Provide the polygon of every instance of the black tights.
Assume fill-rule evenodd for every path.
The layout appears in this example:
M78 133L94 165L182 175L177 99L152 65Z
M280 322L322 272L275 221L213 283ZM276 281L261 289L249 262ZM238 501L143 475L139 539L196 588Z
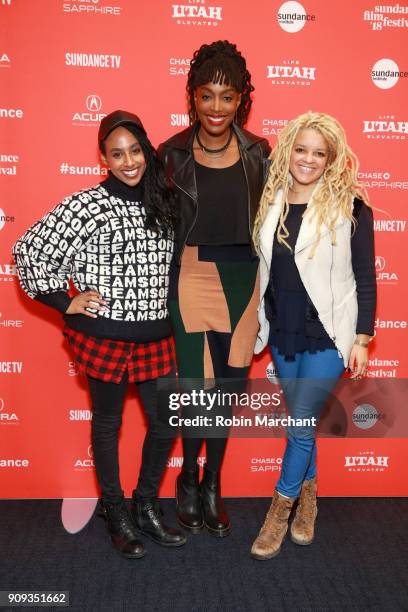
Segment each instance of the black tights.
M119 384L105 382L89 377L88 381L92 400L93 413L92 424L92 445L97 477L104 501L115 503L122 499L123 493L120 482L118 454L118 441L122 418L124 400L128 381L127 372ZM136 384L146 418L148 422L148 427L144 441L142 455L142 461L137 486L133 493L133 497L152 498L157 496L161 478L166 466L176 431L169 428L164 436L161 428L159 436L157 417L157 379Z
M217 472L220 471L225 451L228 438L206 438L206 466L209 470ZM184 455L183 468L189 471L195 470L200 449L204 439L196 438L183 438L183 453Z

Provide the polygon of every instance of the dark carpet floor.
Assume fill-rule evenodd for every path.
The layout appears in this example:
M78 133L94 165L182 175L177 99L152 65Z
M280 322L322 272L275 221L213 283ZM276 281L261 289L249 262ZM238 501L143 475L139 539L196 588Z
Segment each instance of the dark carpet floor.
M73 536L65 532L60 521L61 501L0 501L0 590L69 590L71 604L69 608L0 608L0 610L32 610L63 609L85 612L153 611L164 612L204 611L241 612L275 611L279 612L358 611L394 612L408 611L408 498L327 498L319 500L318 530L313 546L299 547L286 538L280 555L266 563L250 559L249 551L269 505L269 500L243 498L226 500L233 524L233 533L225 539L215 538L206 533L190 536L186 546L179 549L165 549L147 540L147 554L143 559L130 561L121 558L112 548L102 520L95 516L81 533ZM169 524L174 517L174 500L163 500L162 505Z

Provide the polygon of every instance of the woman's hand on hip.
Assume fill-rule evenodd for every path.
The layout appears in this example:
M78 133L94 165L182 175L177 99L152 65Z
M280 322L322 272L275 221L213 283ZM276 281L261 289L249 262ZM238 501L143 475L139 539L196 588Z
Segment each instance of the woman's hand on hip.
M76 295L72 300L65 314L73 315L76 314L82 314L92 318L97 318L97 314L91 312L87 309L102 311L106 310L106 303L98 292L91 290Z

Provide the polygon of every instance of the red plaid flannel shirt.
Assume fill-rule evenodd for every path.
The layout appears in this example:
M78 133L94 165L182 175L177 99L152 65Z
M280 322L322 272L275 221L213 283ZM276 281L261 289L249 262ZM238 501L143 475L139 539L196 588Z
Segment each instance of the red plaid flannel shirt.
M113 340L89 336L73 330L65 325L64 332L73 351L79 372L106 382L120 383L126 370L127 370L130 382L139 382L167 375L173 368L175 363L173 338L169 337L156 341L145 343L139 343Z

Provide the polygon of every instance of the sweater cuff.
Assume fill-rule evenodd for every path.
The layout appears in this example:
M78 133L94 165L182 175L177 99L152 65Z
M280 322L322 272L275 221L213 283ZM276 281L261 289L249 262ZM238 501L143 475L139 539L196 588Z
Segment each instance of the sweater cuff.
M62 291L58 291L53 293L47 294L37 294L35 297L36 300L58 310L60 313L65 314L73 298L70 297L67 292Z

